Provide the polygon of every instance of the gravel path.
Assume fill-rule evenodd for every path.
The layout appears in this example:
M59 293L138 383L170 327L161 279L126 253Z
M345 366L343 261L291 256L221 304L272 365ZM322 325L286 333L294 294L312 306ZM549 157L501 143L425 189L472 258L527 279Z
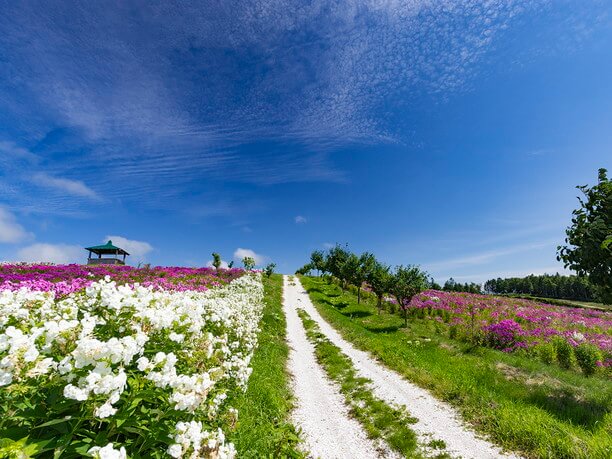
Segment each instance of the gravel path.
M419 420L412 427L424 445L432 439L443 440L447 445L446 451L453 456L478 459L493 458L519 458L513 454L505 454L496 446L480 437L463 422L451 406L434 398L429 392L411 383L398 374L374 360L371 355L356 348L341 337L339 333L324 320L313 305L308 295L296 277L293 285L285 284L285 294L288 301L304 309L319 326L322 333L337 346L352 360L354 366L360 375L371 380L373 393L379 398L387 403L406 406L410 414Z
M366 435L358 422L350 417L343 397L316 361L313 345L308 341L302 322L297 313L299 302L297 293L302 290L301 285L291 285L287 276L284 276L283 304L287 323L287 338L290 348L288 367L292 377L293 390L296 400L296 406L292 416L294 424L299 428L307 450L311 453L312 457L324 459L340 458L353 459L386 457Z

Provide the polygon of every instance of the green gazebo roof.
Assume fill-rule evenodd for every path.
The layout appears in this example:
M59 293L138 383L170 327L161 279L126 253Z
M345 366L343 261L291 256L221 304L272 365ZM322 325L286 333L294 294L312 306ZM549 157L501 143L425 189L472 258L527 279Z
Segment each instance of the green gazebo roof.
M86 247L85 250L87 250L97 254L114 254L129 255L129 253L122 249L113 245L110 239L106 244L102 245L94 246L90 247Z

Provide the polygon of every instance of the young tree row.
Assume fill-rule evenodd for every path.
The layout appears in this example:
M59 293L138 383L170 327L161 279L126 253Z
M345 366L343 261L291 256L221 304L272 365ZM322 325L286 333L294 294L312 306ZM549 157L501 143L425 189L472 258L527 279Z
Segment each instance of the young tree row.
M360 303L362 289L366 284L377 297L379 313L382 308L383 301L387 295L393 296L397 301L403 316L405 324L407 326L407 310L413 296L423 291L431 286L427 273L421 270L418 266L411 265L405 266L401 265L393 268L377 260L373 254L368 252L358 255L351 252L345 247L337 245L326 252L320 251L311 252L310 262L296 272L298 274L305 274L313 270L322 275L328 274L338 279L343 289L353 284L357 289L358 303Z

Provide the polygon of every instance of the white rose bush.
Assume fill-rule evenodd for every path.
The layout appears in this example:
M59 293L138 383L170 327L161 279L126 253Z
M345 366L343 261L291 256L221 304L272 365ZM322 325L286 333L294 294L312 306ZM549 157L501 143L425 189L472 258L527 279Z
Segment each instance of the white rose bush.
M116 278L107 268L103 275L88 273L87 282L77 275L64 283L79 287L37 289L33 279L6 281L0 289L0 457L42 456L120 458L128 457L231 458L236 454L233 445L225 440L225 434L236 426L238 412L230 406L232 395L245 390L251 370L249 364L257 342L258 326L263 306L263 288L260 274L232 270L231 275L217 276L210 271L186 273L184 269L174 277L172 271L157 285L151 273L130 272L128 282L124 270ZM208 281L194 280L199 275L207 276ZM146 282L134 281L145 276ZM198 284L195 291L187 287Z

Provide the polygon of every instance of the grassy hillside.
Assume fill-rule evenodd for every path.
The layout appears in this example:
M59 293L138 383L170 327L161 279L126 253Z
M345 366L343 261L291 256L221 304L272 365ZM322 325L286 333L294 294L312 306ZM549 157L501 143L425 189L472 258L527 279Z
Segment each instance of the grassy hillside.
M250 377L247 391L231 403L239 412L237 430L229 437L235 444L240 458L303 457L296 449L299 439L292 425L287 421L292 405L292 395L289 385L289 378L286 371L286 363L289 349L285 341L286 322L282 309L282 276L277 274L269 278L264 276L265 304L264 314L260 326L259 345L252 360L253 371Z
M601 377L585 377L580 374L517 355L486 348L475 347L450 339L436 331L435 321L424 319L412 319L407 329L402 327L402 321L398 316L385 313L378 315L373 300L367 299L358 306L356 296L318 278L303 277L302 281L321 314L350 341L360 348L370 351L388 366L457 407L468 421L478 430L488 434L498 443L508 448L521 451L530 457L550 458L609 458L612 454L612 382Z

